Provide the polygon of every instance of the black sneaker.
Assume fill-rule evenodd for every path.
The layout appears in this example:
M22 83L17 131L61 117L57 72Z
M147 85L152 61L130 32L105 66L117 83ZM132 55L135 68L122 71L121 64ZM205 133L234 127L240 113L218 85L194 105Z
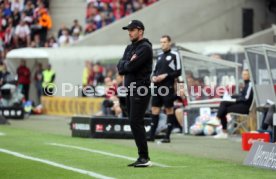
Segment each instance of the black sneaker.
M134 167L148 167L152 166L152 164L150 160L149 159L141 158L137 160L137 161L134 165Z
M166 138L163 139L159 142L164 143L170 143L170 139Z
M136 161L130 164L128 164L128 167L133 167L138 163L139 157Z

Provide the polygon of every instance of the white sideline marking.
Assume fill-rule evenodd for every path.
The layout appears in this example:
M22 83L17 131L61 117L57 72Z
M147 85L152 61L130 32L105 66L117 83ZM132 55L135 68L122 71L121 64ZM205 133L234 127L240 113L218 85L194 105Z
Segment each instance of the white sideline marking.
M122 155L115 154L111 153L98 150L91 149L75 146L62 144L54 143L47 143L50 145L57 146L61 147L70 148L76 149L89 152L96 153L109 156L113 157L120 158L132 161L136 161L137 159L135 158ZM171 166L170 166L158 163L153 162L153 165L161 167L173 167Z
M12 155L17 157L26 159L43 163L60 168L61 168L72 171L83 174L88 175L92 177L98 178L101 179L114 179L114 178L102 175L94 172L81 169L75 168L61 164L47 160L34 157L29 156L15 152L8 150L0 148L0 152Z
M5 136L7 134L0 132L0 136Z

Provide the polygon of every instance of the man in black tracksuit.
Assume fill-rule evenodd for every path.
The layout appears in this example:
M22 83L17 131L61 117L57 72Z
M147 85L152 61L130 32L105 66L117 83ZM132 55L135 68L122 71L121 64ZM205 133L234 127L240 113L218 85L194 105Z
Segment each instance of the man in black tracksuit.
M217 118L221 120L222 127L223 131L222 132L217 134L217 135L213 137L219 139L224 139L228 137L227 130L227 121L226 117L227 113L233 112L238 113L244 114L248 114L249 112L250 107L253 101L253 95L252 84L250 81L249 71L247 70L243 70L242 75L242 77L244 81L244 87L241 92L237 95L230 96L234 99L235 99L235 102L231 102L225 101L221 102L217 113Z
M130 121L131 128L138 150L139 157L136 162L135 162L127 166L142 167L147 167L152 165L149 158L147 142L146 137L146 132L144 126L144 116L151 96L149 88L150 84L150 76L152 72L152 60L153 56L151 43L147 39L143 38L144 31L144 27L143 23L137 20L133 20L125 27L123 27L124 30L128 30L130 39L132 42L125 50L124 54L122 58L119 62L117 66L120 75L124 75L124 86L128 88L128 92L126 100L128 116Z
M168 124L167 132L165 138L160 142L165 143L170 143L170 136L173 126L174 121L176 121L174 113L173 104L175 98L175 94L174 85L175 81L181 74L181 64L179 54L176 52L171 50L171 38L167 35L163 35L160 40L161 46L163 53L159 55L157 61L153 74L152 81L155 87L154 90L154 94L152 98L152 117L151 134L150 141L154 141L156 129L158 125L160 111L162 106L164 105L167 118L167 126ZM166 88L168 95L163 89Z

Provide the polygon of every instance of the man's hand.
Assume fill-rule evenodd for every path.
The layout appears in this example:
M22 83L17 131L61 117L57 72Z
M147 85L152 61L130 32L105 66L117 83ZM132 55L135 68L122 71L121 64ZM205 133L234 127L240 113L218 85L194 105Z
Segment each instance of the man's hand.
M136 59L137 55L135 54L131 57L130 61L132 61Z
M161 74L163 75L158 75L157 78L157 82L160 82L164 80L168 75L169 74Z
M158 82L157 79L157 77L155 76L152 77L152 82L154 83Z

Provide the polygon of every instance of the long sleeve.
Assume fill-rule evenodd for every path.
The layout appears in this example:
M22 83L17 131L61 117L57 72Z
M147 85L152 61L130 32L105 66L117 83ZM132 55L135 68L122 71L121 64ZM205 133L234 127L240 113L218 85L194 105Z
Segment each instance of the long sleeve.
M175 69L173 72L169 72L168 74L168 78L174 79L181 75L181 62L180 57L178 53L174 51L171 51L171 53L175 55L174 63Z
M124 70L127 72L136 72L140 70L143 65L147 63L150 59L152 55L152 49L148 46L141 46L139 50L138 48L136 53L137 57L134 60L130 61L126 61L123 65Z
M239 94L236 98L236 102L246 102L252 98L251 96L253 95L252 85L253 84L249 83L246 88L244 88L240 94L240 96Z
M157 71L158 67L157 64L158 66L158 61L157 61L155 66L153 72L152 76L157 76Z
M129 51L129 46L127 46L124 52L124 54L122 58L120 60L117 65L118 73L121 75L125 75L127 73L125 69L124 70L124 65L127 60L128 62L127 56L129 55L127 55Z

